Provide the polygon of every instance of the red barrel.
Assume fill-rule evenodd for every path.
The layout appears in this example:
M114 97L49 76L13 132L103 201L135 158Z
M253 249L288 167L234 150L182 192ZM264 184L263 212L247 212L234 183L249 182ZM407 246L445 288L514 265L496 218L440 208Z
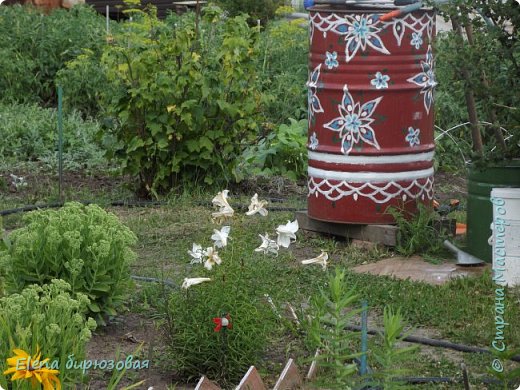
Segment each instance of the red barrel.
M432 40L435 34L435 20L433 10L419 10L388 21L380 21L379 17L391 10L374 9L337 9L314 7L310 10L310 44L308 94L309 137L308 148L309 161L308 176L308 216L314 219L345 223L392 223L394 219L385 211L389 206L402 207L412 212L416 210L417 201L429 204L433 197L433 172L434 138L433 91L436 84L433 69Z

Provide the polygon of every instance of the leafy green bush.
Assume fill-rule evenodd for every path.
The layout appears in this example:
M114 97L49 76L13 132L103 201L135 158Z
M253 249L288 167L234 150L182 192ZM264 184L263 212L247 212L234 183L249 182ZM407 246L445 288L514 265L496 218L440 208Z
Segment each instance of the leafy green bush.
M250 173L268 176L275 175L281 175L294 180L302 179L306 176L307 162L307 120L305 119L298 121L290 118L290 125L282 124L278 129L273 131L266 137L261 139L257 144L252 146L245 151L242 157L242 162L237 168L236 172L237 178L241 179Z
M96 205L85 206L71 201L59 210L44 210L30 213L23 217L26 226L12 232L9 237L11 243L6 251L0 252L0 260L4 268L7 292L19 292L28 285L35 283L42 284L48 283L53 279L62 279L71 284L72 293L82 292L90 298L88 308L99 323L104 323L103 317L107 315L113 316L121 307L130 282L129 264L136 258L130 247L136 243L136 236L112 214L105 211Z
M3 38L0 43L0 100L6 101L29 102L35 102L49 104L55 103L56 95L55 76L65 63L80 54L82 49L97 51L105 44L105 20L99 14L89 7L75 7L71 10L56 10L48 15L43 14L34 8L17 6L0 8L0 34ZM81 94L81 90L74 90L69 93Z
M77 110L85 117L98 117L103 114L103 110L101 101L102 95L107 87L106 73L100 69L101 50L84 49L79 55L72 60L66 63L64 67L58 71L56 79L56 84L61 85L64 91L63 100L65 110L70 111Z
M151 194L166 190L181 180L211 184L217 181L230 181L237 158L251 139L257 127L260 99L254 83L255 78L253 38L257 33L247 25L244 17L223 18L219 10L211 7L207 9L197 31L193 13L175 19L173 25L158 20L154 14L135 13L132 22L126 23L121 33L114 36L114 43L105 48L102 63L107 72L109 94L106 98L107 108L120 124L113 132L118 142L117 156L121 157L125 172L139 176L142 193Z
M256 24L258 19L264 24L269 20L274 18L277 8L284 5L285 1L283 0L258 0L254 1L248 0L216 0L216 3L229 13L229 15L233 17L238 15L244 13L249 15L249 20L251 24Z
M479 151L478 141L473 146L475 152L474 159L484 157L484 162L489 162L520 157L520 128L519 124L520 112L517 108L520 102L518 91L520 84L520 64L518 54L520 46L520 11L514 2L473 0L469 1L456 0L440 8L446 18L453 17L457 24L462 25L461 34L450 32L437 41L437 71L440 95L447 99L440 100L437 109L437 122L444 129L466 122L468 117L465 93L473 95L475 102L475 108L479 129L473 135L473 139L481 138L484 149ZM504 138L511 136L503 148L502 142L496 139L495 133L500 134L500 128L507 129ZM469 127L460 139L469 139Z
M64 383L71 385L76 382L83 373L81 370L67 369L68 355L74 355L74 361L82 361L85 357L85 347L87 342L91 337L91 331L95 329L96 325L95 321L91 318L86 319L87 307L90 301L85 294L72 294L70 285L62 280L51 280L50 283L42 286L32 285L25 288L19 293L10 295L0 299L0 355L4 358L0 359L0 372L7 370L6 358L13 356L13 349L20 349L35 357L38 349L42 352L42 358L50 358L49 365L54 361L58 361L59 373L58 378ZM7 376L1 375L0 384L3 388L9 389ZM20 389L17 381L12 389Z
M2 163L10 165L28 161L38 161L52 167L57 166L57 112L53 109L45 109L33 104L0 104L0 117L2 121L0 128L0 137L3 141L0 145L0 159ZM83 120L77 112L64 115L63 125L64 131L64 143L63 147L64 169L77 170L81 169L87 171L106 166L105 151L96 143L96 135L100 129L97 122L89 120Z

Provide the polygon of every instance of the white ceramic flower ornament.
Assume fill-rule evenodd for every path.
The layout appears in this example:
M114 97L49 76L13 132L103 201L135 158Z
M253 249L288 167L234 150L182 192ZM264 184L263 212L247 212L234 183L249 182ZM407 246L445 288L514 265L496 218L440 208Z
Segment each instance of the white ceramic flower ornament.
M297 219L292 222L288 221L287 225L280 225L276 230L278 235L277 242L278 245L283 247L288 248L290 244L296 240L296 236L295 234L299 228Z

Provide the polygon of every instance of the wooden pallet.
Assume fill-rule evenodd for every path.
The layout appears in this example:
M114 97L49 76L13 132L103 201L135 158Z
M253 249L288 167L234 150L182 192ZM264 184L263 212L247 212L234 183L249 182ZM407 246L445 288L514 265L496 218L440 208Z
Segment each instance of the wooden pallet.
M315 232L328 234L349 239L354 239L387 245L388 246L395 246L397 237L398 227L393 225L372 225L346 224L321 221L310 218L306 211L297 211L296 218L301 229Z

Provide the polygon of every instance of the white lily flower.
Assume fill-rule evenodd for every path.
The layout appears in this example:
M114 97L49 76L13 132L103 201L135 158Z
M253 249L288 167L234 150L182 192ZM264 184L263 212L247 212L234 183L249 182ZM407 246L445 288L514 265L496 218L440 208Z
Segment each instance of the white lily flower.
M234 214L234 210L231 208L224 208L220 210L220 211L212 213L212 221L215 223L220 224L232 218Z
M194 285L200 284L204 282L211 281L211 279L210 278L206 278L202 277L204 278L185 278L182 284L181 288L186 289L186 290L190 287Z
M290 243L296 241L296 236L295 234L299 228L297 220L292 222L288 221L287 225L280 225L276 230L278 237L277 241L278 245L287 248L289 247Z
M193 242L192 251L188 250L188 254L193 258L190 263L193 264L199 264L203 262L203 253L202 246L198 244L194 243Z
M227 200L228 196L229 190L226 189L218 193L212 200L213 205L214 205L222 209L223 208L227 208L232 209Z
M249 205L248 212L246 212L246 215L250 216L255 214L258 213L263 216L267 216L268 214L268 210L264 207L269 203L265 200L259 201L258 199L258 195L256 192L253 197L251 199L251 204Z
M211 270L214 265L220 265L222 261L214 247L208 247L203 253L206 258L204 265L205 269Z
M277 256L278 254L279 246L276 241L269 239L269 237L267 233L266 233L265 237L260 234L259 235L262 240L262 244L257 248L254 250L257 252L262 252L266 254L272 253Z
M313 264L318 264L322 265L323 269L326 270L328 264L327 259L328 261L328 253L324 251L322 251L322 253L318 256L314 258L306 260L301 261L302 265Z
M220 192L214 197L212 201L213 205L219 207L219 212L212 212L212 218L213 222L218 223L222 223L226 220L232 218L234 214L234 211L227 201L229 190L225 190Z
M214 241L214 245L219 248L225 247L227 245L227 241L230 231L230 226L224 226L220 231L216 229L214 229L214 234L210 238Z

